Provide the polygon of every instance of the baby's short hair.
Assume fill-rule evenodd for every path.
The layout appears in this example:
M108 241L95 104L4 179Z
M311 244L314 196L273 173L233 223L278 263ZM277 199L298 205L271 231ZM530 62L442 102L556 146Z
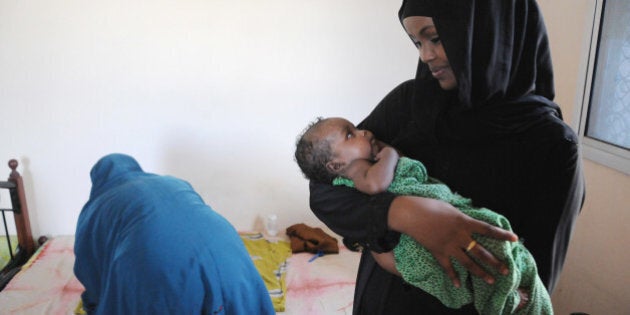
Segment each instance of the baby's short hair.
M325 183L331 183L338 175L332 172L327 168L326 164L333 159L333 155L331 145L327 139L317 136L315 131L327 120L319 116L315 121L311 122L298 138L296 144L295 159L305 177L310 180Z

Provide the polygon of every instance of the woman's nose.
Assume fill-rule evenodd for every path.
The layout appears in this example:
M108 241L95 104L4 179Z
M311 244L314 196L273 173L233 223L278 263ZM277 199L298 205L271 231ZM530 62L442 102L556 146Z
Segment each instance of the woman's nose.
M425 45L418 48L419 53L421 61L425 63L426 63L431 60L435 59L436 55L434 49L429 45Z

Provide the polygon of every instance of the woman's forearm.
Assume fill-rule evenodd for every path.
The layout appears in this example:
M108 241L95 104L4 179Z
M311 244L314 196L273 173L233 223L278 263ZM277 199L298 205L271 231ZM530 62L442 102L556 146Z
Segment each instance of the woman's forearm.
M433 212L440 211L441 208L452 210L457 210L452 206L445 202L429 198L410 196L397 196L391 203L388 214L388 227L392 230L411 235L415 231L419 229L428 229L433 228L425 224L432 220L422 220L427 215L429 215Z

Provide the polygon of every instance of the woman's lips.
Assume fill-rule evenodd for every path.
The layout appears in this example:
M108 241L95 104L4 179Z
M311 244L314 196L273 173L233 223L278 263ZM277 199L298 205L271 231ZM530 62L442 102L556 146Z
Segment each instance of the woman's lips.
M431 70L432 76L436 78L437 79L439 79L440 76L444 75L447 69L447 67L438 67L440 68L432 69Z

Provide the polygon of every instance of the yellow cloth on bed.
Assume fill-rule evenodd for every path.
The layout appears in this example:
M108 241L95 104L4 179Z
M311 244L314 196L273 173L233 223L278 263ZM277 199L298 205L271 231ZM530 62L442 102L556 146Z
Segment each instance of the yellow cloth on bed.
M286 241L277 241L273 242L266 240L261 233L239 233L248 252L264 282L271 298L275 312L282 312L285 310L286 276L287 260L291 255L290 243ZM73 313L77 315L83 315L87 314L83 308L83 304L80 300Z
M270 295L274 308L276 312L283 312L285 309L286 285L286 279L287 261L291 254L291 250L289 242L280 240L276 241L269 241L260 233L240 233L242 240L265 284Z
M0 270L7 264L8 264L11 259L8 243L9 239L11 242L11 252L15 255L17 251L18 239L17 235L10 235L7 241L7 236L0 236Z
M82 300L80 300L74 311L74 314L77 315L87 315L87 312L83 309L83 305Z

